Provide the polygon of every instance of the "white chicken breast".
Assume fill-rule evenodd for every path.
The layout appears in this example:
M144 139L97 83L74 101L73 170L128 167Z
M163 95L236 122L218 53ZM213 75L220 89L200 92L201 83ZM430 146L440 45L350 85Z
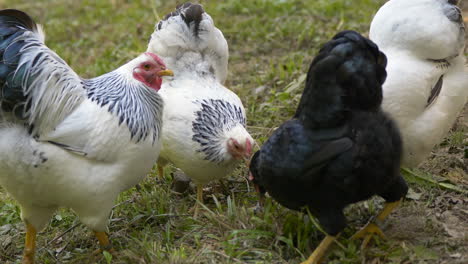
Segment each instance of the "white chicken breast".
M44 44L44 36L38 25L24 12L9 9L0 12L0 183L18 202L21 208L21 217L27 228L23 263L34 263L34 257L36 232L43 229L56 209L62 206L72 208L86 226L94 231L102 247L107 248L110 244L106 234L108 217L119 193L137 184L151 169L158 156L161 146L160 139L163 102L157 92L160 88L163 75L172 74L155 54L145 53L113 71L93 79L82 79L55 53Z
M169 161L189 176L197 186L197 198L201 203L202 197L202 186L213 180L222 178L231 172L242 159L250 157L254 141L246 129L246 120L245 111L241 101L237 95L222 85L227 76L228 48L227 43L221 31L215 27L212 18L204 11L202 5L187 3L178 7L175 12L169 14L156 25L156 31L152 34L148 47L148 52L154 52L160 55L176 75L173 79L162 86L160 93L165 102L165 109L163 117L163 146L158 164L162 166ZM195 216L198 211L198 202L195 208Z
M416 167L428 156L435 145L440 143L448 132L466 103L468 94L468 73L465 63L466 59L464 55L465 37L465 29L461 13L454 0L390 0L380 9L373 19L370 29L370 37L386 55L388 59L387 69L388 77L383 86L384 95L383 107L397 122L402 134L404 146L403 166Z

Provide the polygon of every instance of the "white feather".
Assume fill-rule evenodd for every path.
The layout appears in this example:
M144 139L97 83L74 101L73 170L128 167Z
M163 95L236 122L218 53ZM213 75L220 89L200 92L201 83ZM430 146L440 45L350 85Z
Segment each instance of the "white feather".
M45 36L45 31L43 30L43 26L40 24L36 24L37 30L36 32L38 35L40 42L45 43L46 35Z
M12 45L17 41L24 41L28 44L20 50L22 56L17 68L19 70L24 68L26 72L22 83L31 106L29 110L26 114L29 118L29 124L35 123L34 133L40 134L44 134L52 130L84 100L85 96L85 91L80 77L54 52L38 40L44 37L43 33L38 35L32 32L25 32L21 37L11 44Z
M109 214L115 200L120 192L133 186L143 179L146 174L151 168L159 153L159 144L152 145L150 141L137 144L130 143L128 130L118 125L116 120L107 123L108 127L95 141L103 140L109 155L105 161L99 161L78 155L49 143L39 142L33 139L22 126L2 124L0 131L0 183L21 205L23 219L26 219L39 230L43 228L57 207L62 206L71 208L77 213L84 224L95 231L105 231ZM107 111L103 110L98 115L110 115ZM116 139L120 134L127 134Z

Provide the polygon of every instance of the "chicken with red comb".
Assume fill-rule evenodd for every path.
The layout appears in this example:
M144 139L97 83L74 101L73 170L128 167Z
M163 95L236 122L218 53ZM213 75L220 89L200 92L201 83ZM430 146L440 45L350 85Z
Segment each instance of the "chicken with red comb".
M227 43L221 31L216 28L212 19L199 4L185 3L157 23L155 31L152 35L148 47L148 51L154 52L161 56L170 68L174 70L175 76L172 80L162 85L160 93L166 103L163 119L163 134L162 138L163 146L159 162L159 176L163 174L163 166L167 163L171 163L182 170L197 186L197 201L202 202L203 186L211 181L227 176L241 162L250 158L254 142L246 128L246 115L244 107L238 96L223 85L227 75L228 49ZM198 202L195 206L195 215L198 215Z

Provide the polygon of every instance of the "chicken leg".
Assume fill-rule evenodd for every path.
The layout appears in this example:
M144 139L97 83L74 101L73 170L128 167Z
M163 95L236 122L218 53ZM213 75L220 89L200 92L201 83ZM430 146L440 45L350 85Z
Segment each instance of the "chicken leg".
M333 236L327 235L322 241L319 246L318 246L307 260L301 263L302 264L318 264L325 254L327 250L336 238L336 236Z
M364 240L361 246L361 249L365 248L374 234L375 234L382 238L386 238L384 234L379 227L377 223L380 222L384 221L387 216L401 203L401 200L397 200L399 201L388 203L386 203L384 207L380 213L363 228L352 236L350 240L359 239L365 236Z
M112 244L111 244L107 234L105 232L99 231L94 231L94 233L99 242L100 246L100 252L105 251L107 251L111 253L113 252L113 249Z
M200 205L198 204L201 203L203 204L203 185L199 184L197 184L197 200L194 207L194 218L197 218L199 210Z
M157 165L158 175L159 179L163 179L164 177L164 166L158 163Z
M35 228L30 224L26 222L26 235L24 253L23 257L22 264L33 264L34 262L35 251L36 243L36 238L37 232Z

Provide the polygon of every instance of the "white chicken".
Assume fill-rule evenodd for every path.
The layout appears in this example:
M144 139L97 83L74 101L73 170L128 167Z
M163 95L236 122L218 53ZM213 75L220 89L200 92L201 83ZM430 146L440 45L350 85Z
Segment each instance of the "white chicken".
M34 263L36 233L44 227L56 209L61 206L72 208L78 215L83 223L95 232L102 248L108 249L110 245L106 232L109 214L119 193L137 184L151 169L159 154L163 102L158 93L162 81L161 76L173 74L155 54L145 53L113 71L93 79L82 79L55 53L44 44L44 35L40 27L24 12L10 9L0 10L0 183L18 202L21 208L21 217L26 225L26 236L23 263Z
M225 176L231 172L242 159L250 157L254 141L245 128L246 122L245 111L241 101L237 95L222 85L227 76L228 48L227 43L221 31L215 27L212 19L199 4L187 3L177 7L176 11L166 15L164 19L157 24L148 46L148 51L159 54L170 68L174 69L175 77L162 86L160 93L166 103L163 118L164 123L162 137L163 145L158 163L161 169L159 174L162 175L162 166L169 162L179 168L192 179L197 186L197 201L202 202L203 186L211 181ZM195 206L195 217L198 212L198 202Z
M386 55L388 59L387 69L388 77L383 86L384 95L383 107L397 122L402 134L404 145L403 166L416 167L428 156L435 145L440 143L449 130L466 103L468 94L468 72L465 66L464 48L465 44L465 29L461 13L454 0L390 0L378 11L373 20L370 29L370 37Z

